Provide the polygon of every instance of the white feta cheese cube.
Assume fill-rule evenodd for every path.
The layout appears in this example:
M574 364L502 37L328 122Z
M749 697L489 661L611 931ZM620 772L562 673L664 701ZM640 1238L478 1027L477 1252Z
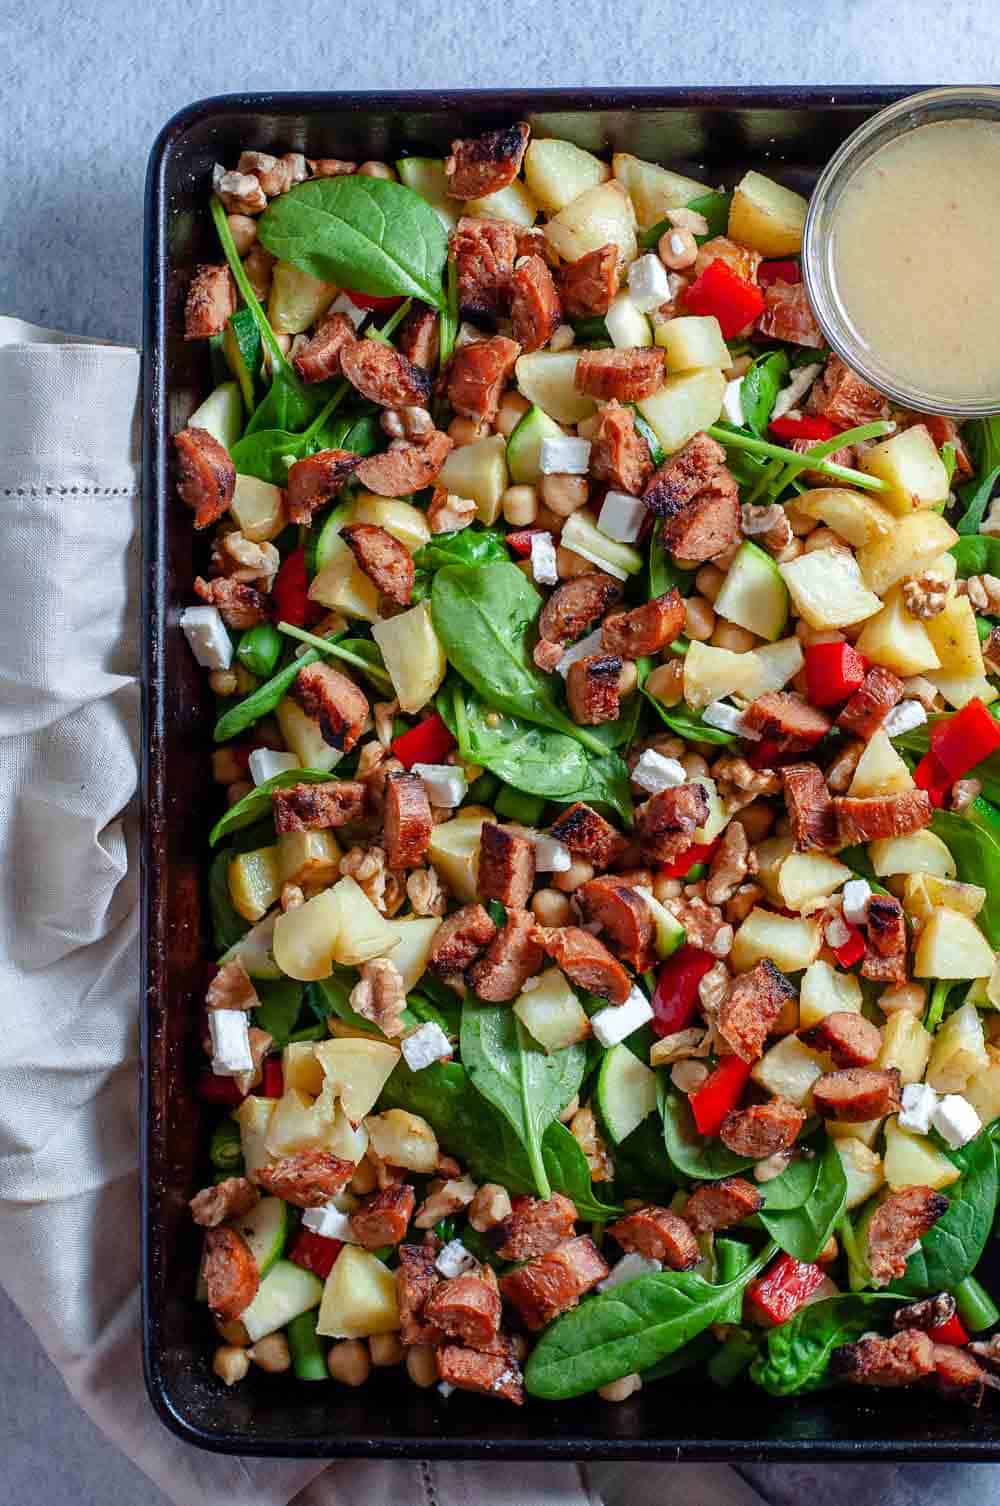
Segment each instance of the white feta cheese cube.
M567 474L586 475L589 467L591 447L591 441L576 437L566 436L543 438L540 452L539 469L542 475L555 474Z
M312 1232L325 1238L335 1239L345 1243L357 1243L350 1226L350 1215L338 1209L331 1203L321 1206L304 1210L301 1224Z
M641 499L619 491L612 490L607 492L597 519L597 528L608 537L622 543L633 543L637 541L649 512Z
M621 1006L608 1006L591 1017L591 1024L594 1034L602 1046L610 1047L621 1042L653 1017L653 1010L648 1000L637 986L633 987L626 1001Z
M745 417L742 405L741 391L743 376L730 380L724 390L722 404L722 416L731 423L741 428L745 425Z
M402 1054L410 1071L418 1071L428 1067L437 1061L449 1059L453 1052L447 1036L436 1022L425 1022L405 1036L400 1043Z
M933 1127L952 1149L959 1149L971 1141L981 1130L982 1124L976 1109L961 1094L946 1094L941 1098L934 1111L931 1121Z
M440 1274L450 1279L475 1266L475 1258L457 1237L444 1245L437 1257L435 1264Z
M592 654L602 652L602 630L598 628L568 648L556 665L557 672L565 679L572 665L579 660Z
M847 880L842 891L844 921L853 926L861 926L866 923L868 906L872 892L868 881L862 878Z
M544 531L532 532L530 543L530 558L533 578L537 584L557 585L559 579L555 547L551 533Z
M411 771L421 778L431 804L447 808L459 807L467 792L468 784L463 770L460 766L414 763Z
M883 721L883 729L888 737L893 738L915 729L927 722L927 712L919 700L905 699L900 702L887 713Z
M210 670L228 669L233 659L233 645L218 609L208 605L186 607L180 615L180 626L199 665Z
M708 725L729 733L740 734L742 729L742 713L735 707L723 700L715 700L705 707L702 714L703 721Z
M247 1013L242 1010L209 1010L208 1020L212 1049L212 1070L215 1075L230 1076L253 1070L253 1061L249 1040L249 1022Z
M289 772L300 767L299 760L294 753L279 752L266 748L256 748L250 754L248 764L253 784L259 785L281 773Z
M797 369L787 386L778 393L771 417L776 419L787 415L806 393L822 370L822 363L811 363Z
M666 268L658 256L652 253L648 253L634 260L629 268L628 277L629 293L632 301L639 310L647 314L670 300L670 286Z
M535 851L535 864L537 872L566 872L572 865L572 855L564 843L546 833L534 833L531 838Z
M356 330L367 317L369 311L359 307L350 298L346 292L341 292L334 300L330 307L330 312L344 314L350 321Z
M637 1252L632 1252L625 1255L612 1267L608 1276L597 1284L597 1291L607 1291L643 1275L659 1272L663 1269L661 1261L641 1255Z
M653 749L645 749L640 756L632 772L632 781L651 794L656 794L667 788L676 787L686 782L687 775L679 760L662 755Z
M899 1127L912 1132L925 1135L929 1132L938 1103L938 1095L934 1089L925 1083L911 1083L904 1086L902 1094L902 1108L898 1118Z

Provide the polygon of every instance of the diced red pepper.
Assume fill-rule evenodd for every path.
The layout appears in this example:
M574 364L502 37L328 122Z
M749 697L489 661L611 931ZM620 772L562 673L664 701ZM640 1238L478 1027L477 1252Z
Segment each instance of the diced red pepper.
M956 1313L948 1320L928 1330L929 1337L937 1344L949 1345L959 1347L966 1345L969 1341L969 1336L959 1317Z
M698 1090L688 1097L698 1133L705 1136L716 1136L724 1119L739 1104L751 1072L751 1065L734 1055L723 1059Z
M659 1036L668 1036L687 1027L696 1013L698 1001L698 985L717 960L714 956L689 944L684 944L663 963L651 1001L654 1014L652 1028Z
M960 710L946 720L932 726L930 734L930 750L952 781L959 779L1000 747L1000 725L979 698L973 698Z
M848 699L863 683L867 669L867 660L845 641L808 644L805 649L805 668L809 702L818 707L826 707Z
M788 762L792 758L801 758L800 754L790 755L783 753L780 743L774 739L764 738L751 746L746 755L747 762L756 770L777 767L783 762Z
M205 1070L200 1074L197 1086L197 1096L204 1101L218 1105L235 1107L242 1103L246 1095L239 1087L234 1077L216 1074L209 1070Z
M702 316L716 316L724 339L731 339L758 318L765 306L764 296L760 288L738 276L724 260L716 259L711 262L705 270L687 289L684 296L685 308L691 314Z
M916 786L926 791L933 805L937 808L943 806L954 781L933 752L929 752L922 757L913 769L913 776Z
M866 950L865 938L859 928L849 925L845 922L846 927L850 933L848 940L839 946L833 949L840 965L846 969L851 967L864 957Z
M339 1255L343 1246L341 1241L320 1235L304 1227L300 1227L296 1234L288 1254L290 1261L311 1272L320 1279L325 1280L329 1274Z
M658 876L665 879L684 878L696 864L709 862L716 851L721 839L716 839L708 844L692 844L674 860L659 867Z
M816 1291L826 1278L823 1270L816 1264L800 1262L784 1252L762 1276L751 1282L747 1290L747 1301L753 1317L759 1322L771 1325L785 1323Z
M523 529L508 533L505 541L515 554L522 558L526 558L530 556L533 537L545 530L538 529Z
M403 298L399 296L381 296L368 294L346 288L341 291L359 308L375 311L393 311L403 302Z
M808 414L795 417L788 415L772 420L769 424L770 433L775 437L784 441L807 440L817 443L834 438L841 431L825 416Z
M284 1089L283 1078L283 1071L281 1058L275 1055L265 1058L262 1070L262 1081L258 1091L260 1096L268 1098L279 1098L283 1096Z
M765 260L759 265L757 273L759 286L766 287L780 281L790 285L800 283L802 279L799 263L793 259L784 260Z
M440 763L458 744L440 716L435 713L393 740L391 747L393 753L408 770L415 763Z
M308 594L309 585L304 546L287 556L282 563L275 578L271 595L275 618L295 626L303 627L315 614L316 604L309 601Z

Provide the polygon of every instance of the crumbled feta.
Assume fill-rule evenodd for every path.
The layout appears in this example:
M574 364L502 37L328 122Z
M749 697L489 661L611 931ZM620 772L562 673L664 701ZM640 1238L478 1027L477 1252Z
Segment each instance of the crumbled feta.
M569 436L543 438L540 451L539 468L541 475L558 474L586 475L589 467L591 447L591 441Z
M658 256L648 252L631 263L628 273L628 286L631 300L640 311L648 313L670 300L670 287L666 268Z
M299 760L294 753L279 752L266 748L256 748L250 754L248 764L253 784L259 785L278 775L300 767Z
M644 749L632 771L632 781L651 794L656 794L665 789L675 787L685 783L687 779L686 771L678 760L663 755L652 749Z
M708 725L726 732L740 734L742 730L743 714L735 707L723 700L715 700L705 707L702 714L703 721Z
M350 320L355 329L359 328L361 324L368 315L368 311L356 305L345 292L341 292L334 300L330 307L330 312L343 314Z
M552 534L546 531L532 532L530 543L530 559L533 578L537 584L556 585L559 579L555 547Z
M902 1108L898 1118L899 1127L915 1133L926 1135L929 1131L938 1103L938 1095L934 1089L925 1083L909 1083L904 1086L902 1094Z
M849 925L858 926L866 925L868 906L872 893L868 880L861 878L848 880L842 889L843 911L843 918Z
M580 659L601 651L602 647L602 630L598 628L568 648L556 665L557 672L565 679L572 665Z
M591 1017L591 1024L594 1034L602 1046L610 1047L619 1043L653 1018L653 1010L648 1000L637 986L633 987L626 1001L620 1006L608 1006Z
M572 865L572 856L567 846L557 839L546 833L538 833L531 836L535 851L535 862L536 872L564 872L569 870Z
M423 782L429 801L434 805L446 808L454 808L460 805L467 792L468 784L464 771L458 765L447 765L415 763L410 768Z
M883 729L888 737L894 738L927 723L927 712L919 700L905 699L889 710L883 721Z
M437 1023L427 1022L420 1025L403 1038L400 1044L403 1057L411 1071L418 1071L428 1067L437 1061L451 1058L452 1048L445 1033Z
M228 669L233 659L233 645L219 612L214 606L203 605L185 608L180 615L180 626L199 665L210 670Z
M834 915L827 922L825 928L825 938L828 945L835 949L843 946L851 939L851 932L840 915Z
M619 491L611 490L606 493L597 521L597 528L608 537L616 541L629 544L637 542L649 510L641 499Z
M456 1238L446 1243L439 1253L435 1262L436 1268L442 1275L449 1279L456 1276L473 1267L476 1263L474 1256L470 1253L461 1240Z
M931 1121L933 1127L952 1149L959 1149L974 1139L983 1126L975 1108L961 1094L946 1094L940 1100L934 1111Z
M773 420L789 414L793 408L809 390L822 369L822 363L811 363L796 370L787 386L778 393L771 416Z
M208 1020L212 1049L212 1070L215 1075L230 1076L253 1070L253 1060L249 1040L249 1025L247 1012L240 1010L221 1010L208 1011Z
M321 1237L335 1239L345 1243L359 1243L351 1231L349 1214L337 1209L331 1202L325 1205L304 1210L302 1217L303 1226Z
M742 376L729 381L724 390L722 404L722 414L725 419L736 426L742 428L745 424L745 417L742 405L741 391L743 378Z
M625 1255L612 1267L608 1276L597 1284L597 1291L605 1292L643 1275L659 1272L664 1268L659 1260L646 1257L636 1252L632 1252Z

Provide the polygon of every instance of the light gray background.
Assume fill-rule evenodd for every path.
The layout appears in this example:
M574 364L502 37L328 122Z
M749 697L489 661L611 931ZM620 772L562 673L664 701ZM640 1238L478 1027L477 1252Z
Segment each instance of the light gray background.
M995 82L1000 20L988 0L700 0L627 0L615 6L570 0L347 0L216 0L213 5L126 0L8 0L0 8L0 97L4 109L0 159L0 311L77 333L135 342L140 326L142 185L146 156L160 125L179 107L201 96L234 90L602 85ZM0 1435L3 1506L166 1506L165 1499L107 1443L71 1402L25 1324L0 1294ZM992 1466L894 1469L856 1465L805 1471L792 1467L756 1468L745 1473L775 1506L850 1499L853 1506L986 1506L1000 1499L1000 1474ZM636 1465L614 1493L634 1506L659 1501L655 1469ZM693 1478L689 1506L712 1506Z

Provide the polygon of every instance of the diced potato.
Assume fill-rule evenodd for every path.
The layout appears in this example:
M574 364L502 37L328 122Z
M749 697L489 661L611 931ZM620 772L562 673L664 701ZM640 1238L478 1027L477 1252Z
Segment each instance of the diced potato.
M937 449L925 425L917 424L864 450L859 459L859 469L888 482L892 490L880 494L881 501L900 516L935 506L947 500L949 489L947 474Z
M957 579L958 562L954 554L946 551L931 561L926 568L950 583Z
M339 291L335 285L315 278L288 262L278 260L274 265L268 303L268 319L275 333L293 335L306 331L326 311Z
M753 653L738 653L693 640L684 659L684 698L693 709L700 709L713 701L730 695L735 691L741 691L753 673Z
M353 877L344 876L328 893L335 897L339 907L339 925L334 947L334 958L340 965L357 966L365 961L392 953L399 944L399 936L393 926L377 909Z
M779 566L797 612L812 627L820 630L843 627L863 621L881 610L882 604L878 597L864 585L857 562L853 556L840 549L817 549Z
M224 963L235 960L240 960L251 978L270 980L280 978L281 972L273 956L273 932L279 912L276 908L228 948L219 960L220 966Z
M277 1100L266 1136L267 1150L272 1157L278 1157L304 1150L328 1148L328 1139L333 1127L334 1107L332 1101L324 1103L322 1099L312 1099L299 1089L286 1087L282 1097Z
M780 1040L766 1052L754 1066L751 1075L754 1082L774 1096L781 1096L810 1109L815 1082L830 1069L829 1058L808 1049L796 1035L788 1035Z
M980 641L977 630L975 610L969 597L953 595L947 600L943 611L927 620L926 627L930 639L938 655L942 673L959 678L985 676L985 669Z
M315 1057L331 1087L332 1095L339 1099L349 1120L356 1125L370 1113L391 1073L401 1058L399 1048L387 1042L374 1040L336 1039L316 1043L314 1048Z
M914 977L941 979L971 979L988 976L992 970L994 959L993 950L973 920L955 910L942 908L935 912L924 927L917 945L914 966Z
M286 696L275 709L275 716L287 747L297 757L300 767L325 772L332 770L343 756L343 752L326 741L318 720L307 715L295 701Z
M818 921L807 918L790 918L754 907L735 934L730 960L735 971L744 972L761 960L768 957L782 972L794 972L807 968L818 956L823 944L822 930Z
M879 878L899 874L930 873L946 879L954 878L956 873L955 862L946 844L934 833L925 828L904 836L874 840L869 845L869 852L875 873Z
M273 950L278 965L287 976L303 981L315 981L328 977L332 971L335 951L341 923L341 906L335 889L327 889L278 917L275 927Z
M655 343L664 349L667 369L672 372L681 372L701 368L727 369L732 360L716 317L680 316L657 326L655 333Z
M417 712L432 699L443 681L447 670L447 662L432 622L430 601L425 600L408 610L373 626L372 636L382 653L386 669L392 681L402 712L409 714Z
M1000 1049L988 1044L986 1048L988 1064L973 1074L966 1083L963 1094L975 1110L984 1124L989 1124L1000 1115Z
M728 234L730 239L753 248L766 257L783 257L795 254L801 249L807 202L801 195L755 171L749 171L744 175L734 194L729 213Z
M374 583L359 567L351 554L338 550L328 560L317 573L309 588L309 599L329 608L343 613L348 618L376 624L380 619L380 594Z
M827 1121L825 1127L829 1137L839 1141L855 1139L872 1150L879 1137L884 1120L880 1118L856 1123Z
M282 1072L285 1091L295 1090L311 1098L316 1098L322 1091L324 1084L324 1072L314 1050L315 1043L310 1041L291 1042L282 1052Z
M905 1010L901 1010L889 1016L882 1030L882 1044L877 1063L878 1067L885 1069L897 1068L903 1085L922 1082L932 1048L933 1038L923 1025L919 1017Z
M765 839L756 849L759 867L755 879L764 890L766 896L776 907L781 907L783 903L779 883L780 869L787 858L794 850L794 839L788 834Z
M540 350L523 355L516 361L515 376L519 391L526 399L560 424L575 424L595 413L596 405L593 398L578 391L575 384L576 371L579 355L577 350L558 351Z
M391 920L387 922L397 937L397 944L392 953L392 962L402 976L405 992L410 992L426 970L428 958L432 947L435 934L441 923L441 917L426 917Z
M988 977L983 980L983 987L986 1001L996 1009L1000 1009L1000 956L999 954Z
M941 1093L963 1093L970 1078L989 1066L982 1021L974 1005L967 1002L946 1018L934 1037L926 1074L927 1083Z
M510 223L522 228L530 228L538 217L538 205L522 181L516 179L503 188L487 196L466 202L464 206L465 212L472 217L493 219Z
M641 230L649 229L665 217L668 209L683 207L712 191L707 185L626 153L614 153L612 160L614 176L625 188L633 203L638 224Z
M284 494L281 488L252 476L237 474L233 498L230 507L230 511L244 537L256 542L270 541L282 531L288 522L284 501Z
M552 967L531 981L535 987L521 993L514 1003L514 1011L530 1035L549 1053L586 1039L590 1032L589 1020L576 995L559 968Z
M637 256L636 217L631 199L619 182L611 180L584 191L545 224L544 232L551 246L564 260L574 261L608 244L616 244L626 265Z
M431 836L428 856L431 864L451 893L463 903L474 903L478 897L478 867L481 830L484 818L460 814L452 820L435 826Z
M721 412L726 380L721 370L709 367L701 370L683 372L668 376L661 387L649 397L640 400L636 406L651 427L665 452L670 454L680 449L696 433L707 428L717 421Z
M770 691L783 688L803 668L804 660L801 643L797 637L793 636L773 643L763 643L750 653L741 656L752 660L751 671L742 689L738 692L739 696L752 700Z
M778 874L778 888L784 908L806 913L816 908L816 900L828 897L852 876L852 871L837 860L821 853L802 853L792 852L783 862Z
M724 804L719 794L714 780L705 776L699 776L693 781L702 785L706 793L709 807L709 814L704 823L695 829L692 840L696 843L706 845L714 841L728 823L729 817L726 812Z
M344 1111L343 1106L336 1100L332 1084L326 1080L316 1105L330 1121L331 1126L325 1144L327 1149L337 1157L358 1164L368 1151L369 1137L364 1123L354 1125Z
M356 1245L345 1243L326 1281L315 1330L320 1336L338 1339L356 1339L398 1331L400 1324L394 1273L372 1253Z
M970 700L977 698L987 705L997 700L998 691L988 678L984 676L957 677L941 671L928 671L928 677L941 693L947 704L955 709L962 709Z
M901 1128L895 1116L886 1121L883 1167L887 1184L893 1192L912 1186L925 1186L939 1191L957 1181L961 1175L958 1167L939 1151L928 1138Z
M277 840L278 867L281 884L315 885L333 882L338 875L341 849L332 831L323 829L279 833Z
M281 890L277 847L274 845L238 854L230 863L227 871L228 887L233 906L242 917L252 923L260 921L277 901Z
M267 1135L277 1100L251 1095L247 1096L234 1112L233 1117L239 1125L241 1148L247 1178L255 1182L257 1171L271 1160L271 1156L267 1148Z
M822 487L807 491L797 498L795 505L799 512L823 522L853 547L860 547L891 531L897 521L894 513L867 494L847 487Z
M367 1117L365 1124L373 1149L380 1158L397 1167L427 1175L436 1170L439 1154L438 1142L430 1125L422 1118L405 1110L393 1108L380 1115Z
M809 1029L816 1025L828 1014L848 1011L860 1013L862 1005L862 992L859 980L855 975L837 970L826 961L817 958L805 971L800 986L800 1028Z
M449 182L442 159L410 157L398 160L396 164L400 179L406 186L413 189L432 207L448 232L455 228L458 219L464 208L462 202L451 197L448 191Z
M437 484L448 492L476 502L478 520L488 526L495 522L499 513L502 495L508 484L505 437L500 434L494 434L453 449L449 454L439 474Z
M885 1176L881 1157L855 1136L836 1141L837 1148L847 1180L847 1195L843 1210L850 1211L861 1206L884 1184Z
M529 190L539 205L549 214L556 214L586 191L608 180L611 175L610 167L594 155L564 140L550 139L532 139L527 149L524 160L524 175Z
M890 795L914 788L914 781L904 761L883 729L879 727L865 746L847 794L853 798L864 798L879 795Z
M413 554L430 540L430 530L425 513L410 503L400 498L387 498L368 492L361 492L355 500L351 515L351 521L380 527L397 539Z
M940 668L940 661L923 622L908 613L903 598L901 583L885 592L883 609L866 622L856 643L857 650L871 661L903 677L924 673Z
M858 551L858 561L865 584L879 596L905 577L919 575L933 559L951 548L958 536L954 529L939 515L933 512L922 512L901 518L892 532L878 537Z
M920 926L925 925L937 909L945 908L957 911L973 919L978 915L987 897L987 891L981 887L925 873L919 873L906 876L902 898L905 911Z

